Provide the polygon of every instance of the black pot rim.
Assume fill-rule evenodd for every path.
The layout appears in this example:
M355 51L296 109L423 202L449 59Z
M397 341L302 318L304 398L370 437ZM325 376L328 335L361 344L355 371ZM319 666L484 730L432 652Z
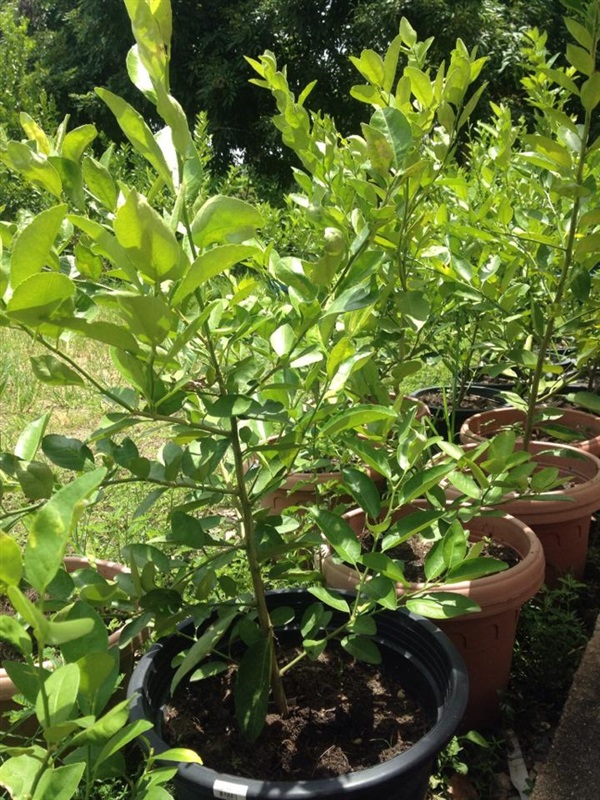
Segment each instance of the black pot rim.
M468 700L468 674L463 659L443 632L429 620L403 609L394 612L382 611L390 621L394 615L405 618L409 624L427 632L438 651L448 662L448 688L442 712L438 712L438 719L421 739L409 749L385 762L335 778L292 781L266 781L239 777L232 774L218 772L206 766L195 764L179 764L178 772L183 778L213 788L216 780L240 789L239 797L264 797L294 800L330 797L334 791L355 788L367 791L371 785L375 789L384 776L398 775L433 759L454 735L462 719ZM155 658L159 657L168 641L178 633L157 641L139 661L128 684L127 697L131 698L130 721L148 719L142 690ZM141 735L146 749L150 748L158 756L170 747L153 727ZM280 589L269 593L270 597L289 597L290 592L306 592L299 590ZM379 644L385 644L385 636L376 635L372 638ZM189 619L178 625L180 629L191 623ZM348 592L337 593L352 596Z

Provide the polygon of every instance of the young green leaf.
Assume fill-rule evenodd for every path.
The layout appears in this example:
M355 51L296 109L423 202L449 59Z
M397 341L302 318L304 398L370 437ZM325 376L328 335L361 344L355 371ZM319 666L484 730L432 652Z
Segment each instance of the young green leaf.
M418 597L409 598L406 602L406 607L414 613L434 619L446 619L480 611L479 606L469 598L462 595L445 592L434 592Z
M361 553L361 546L355 533L347 522L339 516L325 509L316 509L312 508L310 513L328 542L332 547L341 559L354 565Z
M273 655L272 648L272 640L263 635L246 650L238 668L235 690L235 701L236 717L241 729L246 737L251 741L255 741L263 729L266 717L269 696L270 676Z
M358 660L370 664L377 665L381 663L382 659L381 653L377 645L372 639L359 635L350 635L341 639L341 645L348 653Z
M41 272L44 266L51 263L51 250L59 231L67 210L67 205L61 204L50 208L37 215L13 240L10 264L10 278L12 287L15 288L30 276Z
M381 510L381 500L378 488L368 475L352 467L346 467L341 470L344 485L356 501L369 517L373 519L377 519Z
M43 702L41 691L36 701L36 715L43 728L58 725L68 720L76 704L80 678L79 667L75 664L65 664L58 667L47 679L44 684L44 693L47 698L47 705Z
M344 613L350 614L350 609L347 601L342 597L340 595L321 586L308 587L308 591L319 600L329 606Z

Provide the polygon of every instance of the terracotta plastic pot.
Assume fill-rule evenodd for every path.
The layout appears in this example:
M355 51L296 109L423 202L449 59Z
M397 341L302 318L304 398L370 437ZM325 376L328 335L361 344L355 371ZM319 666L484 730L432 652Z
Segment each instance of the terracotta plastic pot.
M449 430L442 405L427 404L437 433L447 440L456 438L465 420L477 413L477 409L465 407L459 407L453 411L453 427ZM503 406L507 403L500 396L500 390L491 386L474 384L469 387L468 394L488 399L498 406ZM421 399L429 393L439 393L444 391L444 387L428 387L413 392L410 396L425 402ZM451 390L446 387L445 392L451 395Z
M526 523L535 532L543 546L546 562L545 582L550 586L555 586L561 576L571 572L578 579L582 579L587 555L591 516L600 506L600 459L585 451L565 445L560 445L560 455L553 454L550 449L552 445L542 442L530 442L529 449L539 467L557 467L560 475L570 482L562 489L544 493L548 500L514 499L507 498L502 504L502 509ZM453 487L448 486L444 489L449 497L455 497L459 494ZM474 448L475 444L465 446Z
M3 717L4 712L14 710L17 706L12 699L18 690L4 669L0 668L0 731L8 727L7 717ZM120 670L128 679L133 667L134 651L142 642L144 637L140 635L120 651ZM98 560L93 563L101 576L107 580L113 580L117 575L130 571L127 567L117 562L102 560ZM90 567L90 561L84 557L74 556L68 556L63 561L68 572L73 572L79 569ZM122 628L114 631L109 635L108 643L110 647L118 646ZM46 666L51 667L50 661Z
M519 563L507 570L473 580L448 584L442 587L443 591L461 594L470 598L480 606L481 611L446 620L435 620L437 624L452 641L464 659L469 673L470 694L463 724L468 727L484 728L494 723L499 715L499 692L507 687L509 678L517 623L521 606L538 591L544 580L544 556L541 544L531 529L522 522L509 515L499 517L482 517L472 520L467 526L474 541L488 536L498 543L510 546L521 557ZM320 566L328 586L337 589L354 589L359 576L351 567L333 557L328 546L323 546L320 555ZM365 526L365 513L359 509L345 515L346 520L357 532ZM416 583L411 586L412 591L423 588L423 584ZM414 509L414 505L404 512L398 512L397 518ZM402 585L398 585L398 595L405 593Z
M429 621L407 613L384 611L377 618L378 631L374 637L385 659L392 659L402 672L402 684L422 705L432 724L427 734L408 750L384 763L335 778L295 781L264 781L241 778L234 773L224 774L196 764L180 764L173 781L178 800L210 800L217 798L256 800L309 800L314 797L323 800L425 800L430 774L436 756L454 734L463 715L468 692L468 678L462 660L449 640ZM140 744L147 751L149 747L158 756L169 747L161 733L163 709L175 669L172 659L191 644L189 636L194 634L194 624L189 621L180 627L180 633L162 639L149 650L136 666L127 692L132 699L130 717L131 721L150 720L154 726L140 737ZM297 642L299 622L305 609L314 602L314 596L303 590L285 590L267 595L270 610L280 606L293 607L297 619L289 625L277 629L278 640ZM345 617L335 610L328 628L333 630ZM202 691L202 682L196 685Z
M461 440L465 443L481 441L486 438L490 438L503 429L510 428L525 422L526 415L523 410L510 407L481 412L465 420L460 431ZM561 416L552 421L581 434L581 439L568 442L570 445L600 457L600 417L580 410L565 408L559 408L553 409L550 405L544 409L560 412Z

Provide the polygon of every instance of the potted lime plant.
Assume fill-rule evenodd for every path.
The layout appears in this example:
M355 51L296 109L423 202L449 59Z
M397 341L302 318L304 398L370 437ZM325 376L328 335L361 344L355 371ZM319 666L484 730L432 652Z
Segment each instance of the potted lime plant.
M593 1L574 8L566 23L573 40L566 50L567 67L560 67L546 50L546 37L535 30L528 34L526 54L531 72L523 81L534 110L535 128L530 134L511 123L507 110L496 109L496 115L506 123L498 128L501 135L489 152L489 211L478 220L483 243L491 237L488 244L504 265L504 295L500 302L505 313L510 315L509 337L496 343L502 350L502 361L517 368L524 387L524 397L508 394L516 409L499 409L470 417L461 433L466 442L517 425L522 434L522 446L569 476L573 473L572 486L567 485L559 493L572 499L562 503L560 513L541 503L508 508L531 526L545 541L549 580L569 570L582 577L591 513L599 507L599 459L569 448L577 434L568 430L567 411L539 405L552 392L563 369L549 358L556 337L573 329L596 303L592 273L596 260L598 229L595 184L598 168L593 133L600 95L600 75L596 66L600 26L600 6ZM588 422L585 440L595 439L598 421L592 415ZM569 516L574 520L572 530L567 529ZM539 434L547 441L535 442ZM503 158L490 157L502 151ZM562 451L567 459L561 467Z
M88 150L97 133L91 125L50 136L26 119L27 143L10 142L0 154L6 164L44 192L51 203L45 211L4 232L9 270L1 276L2 324L19 327L48 350L44 378L65 383L82 381L102 394L111 408L86 443L107 472L102 485L122 479L147 485L146 509L165 491L175 499L164 541L143 546L143 559L133 559L130 583L142 610L128 634L153 619L159 633L177 632L161 641L142 660L131 682L132 730L143 729L152 759L171 751L162 736L163 708L169 692L192 675L208 697L222 690L232 719L248 743L252 767L270 708L284 722L292 707L285 683L303 665L326 671L327 653L339 652L348 671L364 661L381 675L388 670L420 699L428 729L409 749L377 764L312 779L314 766L279 781L214 770L196 763L179 766L174 781L180 796L284 796L423 797L433 756L460 722L466 699L465 670L451 645L432 624L398 611L394 565L371 566L360 589L350 598L324 588L312 568L304 569L296 554L321 541L292 518L269 515L260 500L285 480L295 457L285 445L274 449L271 436L294 431L296 451L314 427L332 433L365 432L368 424L397 421L397 410L377 404L335 404L348 379L376 357L360 338L379 295L371 285L372 237L348 225L349 245L335 250L327 264L281 256L260 238L261 212L238 197L204 195L203 168L182 108L168 91L172 8L167 0L126 0L136 42L126 62L132 80L155 106L166 127L156 133L125 100L104 89L97 90L135 149L147 160L157 178L148 194L110 174L110 152L97 159ZM453 469L453 460L422 471L419 459L428 440L413 429L413 414L402 419L397 433L410 455L401 482L408 496L430 491ZM90 363L78 363L62 343L65 332L109 347L122 386L109 385ZM338 516L318 508L311 514L335 550L346 555L356 549L354 533ZM405 605L447 616L476 608L466 597L438 593L406 599ZM375 117L376 140L401 153L414 143L401 111L392 116L405 145ZM389 474L385 450L365 448L357 435L352 446L367 466ZM151 426L162 442L155 457L135 441L135 433ZM368 509L372 500L370 485L357 470L350 494ZM241 589L227 568L242 556L247 578ZM309 587L267 594L267 583ZM169 587L159 583L165 561L175 578ZM404 26L391 52L413 36ZM375 185L393 164L376 165ZM288 639L295 652L281 655L278 644ZM186 553L186 558L164 556L170 546ZM392 714L391 738L401 749ZM226 676L235 675L235 691L229 692ZM256 458L268 441L269 459ZM447 106L458 106L461 98L447 97ZM459 566L453 557L445 568Z

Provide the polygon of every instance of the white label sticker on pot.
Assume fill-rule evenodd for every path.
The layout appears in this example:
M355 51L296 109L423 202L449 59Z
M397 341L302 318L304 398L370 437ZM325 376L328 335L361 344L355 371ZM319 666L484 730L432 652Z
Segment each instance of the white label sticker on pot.
M213 783L213 795L220 800L242 800L247 797L248 786L218 779Z

